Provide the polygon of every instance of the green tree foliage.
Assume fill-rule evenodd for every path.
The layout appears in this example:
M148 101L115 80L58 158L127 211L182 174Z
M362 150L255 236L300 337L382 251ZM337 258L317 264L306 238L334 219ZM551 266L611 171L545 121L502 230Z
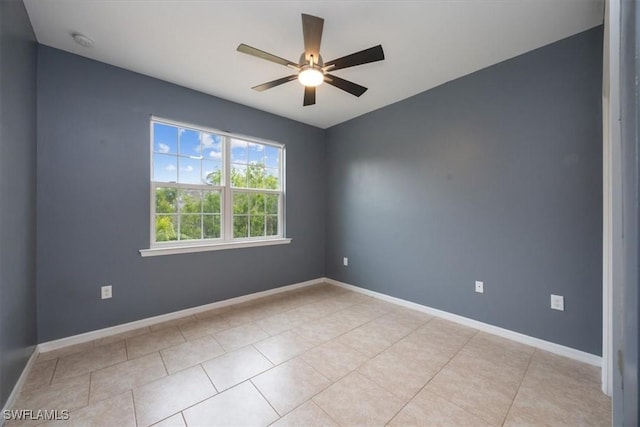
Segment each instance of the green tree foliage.
M171 216L156 216L156 241L170 241L177 240L177 235L172 218Z
M186 240L209 238L219 238L221 234L221 199L219 191L180 189L163 187L156 190L156 241ZM233 190L233 220L234 238L256 236L277 235L278 195ZM272 173L262 164L250 164L245 166L232 168L230 175L232 187L239 189L245 188L260 189L279 189L278 177ZM221 171L217 170L209 174L206 179L209 184L222 182ZM179 236L177 230L178 216L180 221Z

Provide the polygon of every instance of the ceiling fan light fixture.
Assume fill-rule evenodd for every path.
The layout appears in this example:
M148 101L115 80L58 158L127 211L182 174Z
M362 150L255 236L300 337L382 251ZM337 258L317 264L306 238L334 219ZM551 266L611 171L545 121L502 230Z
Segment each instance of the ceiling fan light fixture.
M293 62L245 44L241 44L237 47L237 51L294 69L296 73L252 87L252 89L261 92L297 79L304 87L303 107L314 105L316 100L316 87L324 82L354 96L359 97L366 92L367 88L329 73L333 71L384 60L384 54L381 44L325 63L319 53L324 23L324 19L312 15L302 14L303 37L305 50L301 55L298 63Z
M316 87L323 83L324 79L324 74L320 69L316 68L306 68L301 71L298 75L298 79L301 84L306 87Z

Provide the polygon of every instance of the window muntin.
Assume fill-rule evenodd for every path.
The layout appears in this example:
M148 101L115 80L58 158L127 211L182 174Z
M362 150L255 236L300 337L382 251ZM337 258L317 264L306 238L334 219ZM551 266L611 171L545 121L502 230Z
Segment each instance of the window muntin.
M151 247L172 246L184 244L210 244L278 238L283 238L283 167L284 149L282 145L156 118L151 119L151 135L152 151L151 158L152 212Z

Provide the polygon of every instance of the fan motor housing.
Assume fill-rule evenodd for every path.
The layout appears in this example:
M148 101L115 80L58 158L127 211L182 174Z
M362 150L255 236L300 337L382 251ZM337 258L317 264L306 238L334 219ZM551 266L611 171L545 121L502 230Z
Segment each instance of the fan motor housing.
M299 62L300 67L302 68L309 67L310 65L310 61L306 60L305 57L305 53L303 52L300 57ZM321 55L318 55L318 57L314 58L313 65L314 63L314 68L322 68L324 65L323 60Z

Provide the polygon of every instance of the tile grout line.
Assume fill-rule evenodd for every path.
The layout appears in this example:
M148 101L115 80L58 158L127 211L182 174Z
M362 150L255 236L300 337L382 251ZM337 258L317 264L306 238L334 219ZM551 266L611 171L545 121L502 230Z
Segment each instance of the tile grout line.
M365 322L350 329L316 345L314 348L327 343L331 341L339 338L363 326L373 322L388 315L393 314L390 312L381 315ZM405 338L416 330L430 322L433 318L433 317L426 322L414 328L409 331L404 335L394 342L392 342L390 347L394 345L398 342ZM350 307L346 307L339 310L328 314L321 317L326 317L337 313ZM321 319L319 318L310 320L306 322L299 326L309 323L316 320ZM299 335L306 339L303 335L297 334ZM353 349L357 351L359 350Z
M297 356L278 365L274 365L274 366L264 371L257 374L245 381L250 381L251 383L258 391L269 404L274 408L275 412L279 415L279 419L280 419L292 412L299 407L305 403L311 400L316 396L324 391L330 387L335 383L301 357ZM283 415L279 413L259 388L252 380L257 377L275 368L295 359L297 358L299 360L328 381L328 385L325 386L308 399L296 406L292 409Z
M270 367L272 368L267 369L267 371L286 362L291 359L289 359L280 363L280 364L277 364L272 360L257 347L254 345L262 341L258 341L258 342L250 344L242 348L245 348L251 346L261 355L274 366ZM269 339L268 337L264 340ZM260 374L258 374L254 376L254 377L258 375ZM267 372L266 371L262 371L265 372ZM254 378L253 377L249 377L252 378Z
M432 321L436 317L432 317L421 325L411 330L410 332L403 336L398 340L394 342L389 346L376 354L372 357L360 352L367 358L368 356L368 360L349 373L357 371L365 364L371 361L377 357L381 354L387 351L404 339L410 335L426 325ZM401 398L376 381L365 374L360 372L357 372L395 397L401 400ZM413 399L421 390L424 386L413 395L409 400ZM460 351L473 336L469 338L458 351ZM439 369L432 377L432 378L439 373ZM451 357L453 358L457 352ZM357 352L359 350L353 349ZM429 383L430 379L425 385Z
M278 416L278 419L273 422L275 422L279 420L285 416L287 414L283 415L280 415L280 414L273 405L266 397L255 383L254 384L252 380L258 375L255 376L250 378L228 389L226 390L228 390L237 386L245 382L249 381L254 389L255 389L274 411ZM273 369L272 367L268 370ZM263 372L269 372L267 371L269 370L265 371Z
M221 391L219 391L213 382L212 378L209 375L209 374L202 364L203 363L207 362L206 361L204 362L200 362L202 363L198 364L204 372L207 377L214 388L215 392L216 390L216 395L221 393ZM210 359L208 360L212 360L214 359Z
M129 392L131 395L131 397L133 405L134 420L136 425L137 426L139 427L138 421L137 410L136 412L135 397L133 391L133 389L129 390Z
M124 339L124 343L125 351L126 360L128 361L130 360L129 358L127 342L127 339Z
M167 375L168 376L172 375L169 372L161 352L159 349L157 352L159 355L164 368ZM148 354L152 354L154 353L150 353Z
M477 415L469 410L452 401L448 398L447 397L440 394L435 391L429 391L432 393L445 400L449 403L455 406L460 409L476 418L478 418L487 423L491 425L492 423L484 418L483 416ZM477 334L483 333L482 332L482 331L478 330ZM462 349L461 347L460 352Z
M528 372L530 368L533 359L538 349L534 348L534 350L531 355L528 362L527 367L524 372L520 381L518 387L514 396L504 417L501 424L503 427L517 397L520 392L521 387Z
M176 324L176 328L182 337L185 343L189 341L185 335L184 334L181 328L179 323L177 326ZM196 319L195 316L189 316L194 318L192 319L195 321L197 321L197 317Z
M426 383L409 399L407 401L389 420L387 423L391 421L398 416L398 415L419 393L423 391L432 380L457 356L457 354L480 332L476 330L476 332L469 337L465 342L449 359L440 369L436 371ZM395 397L398 398L394 393L388 390L384 387L371 380L376 384L389 393ZM442 398L458 407L460 407L448 399L443 397L438 394ZM483 418L479 417L485 421L486 422Z
M91 404L91 390L92 386L93 374L94 370L89 373L89 381L88 396L87 400L88 398L87 406Z
M310 401L326 415L331 420L336 423L336 425L340 426L340 425L337 420L336 420L328 413L318 404L313 401L313 398L311 398L307 401ZM317 394L316 395L317 397Z
M203 399L196 402L188 406L170 414L164 418L153 423L152 425L156 424L179 413L183 414L183 418L186 425L186 420L183 413L184 411L200 404L210 399L219 395L214 385L212 384L213 388L216 393ZM206 370L201 366L202 369L207 376ZM192 368L199 365L195 365L189 368ZM235 387L235 385L229 388L230 389ZM188 367L184 370L189 369ZM154 380L153 382L158 380ZM177 371L180 372L182 371ZM151 383L146 383L149 384Z
M58 364L60 359L58 358L56 358L56 359L53 371L52 372L51 377L48 382L47 385L52 385L53 383L53 379L55 375L56 369L57 371Z

